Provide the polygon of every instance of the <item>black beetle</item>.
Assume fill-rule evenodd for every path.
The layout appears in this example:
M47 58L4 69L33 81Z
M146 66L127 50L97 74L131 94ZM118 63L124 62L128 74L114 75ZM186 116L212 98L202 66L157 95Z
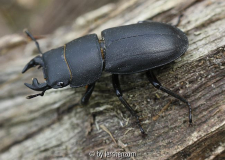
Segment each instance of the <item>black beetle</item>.
M70 85L70 87L79 87L88 85L86 92L81 100L82 104L86 104L88 101L93 91L96 82L101 76L103 70L112 73L112 83L118 97L122 103L136 119L142 133L145 134L145 133L140 124L139 117L123 97L119 82L118 75L123 74L131 74L139 72L146 71L147 77L154 87L163 91L187 104L189 108L189 123L192 123L191 107L188 101L164 87L159 82L151 70L157 67L162 66L171 62L178 58L185 53L188 47L188 40L185 34L180 30L172 25L156 22L146 22L112 28L102 31L102 38L100 41L95 33L81 37L70 42L61 47L48 51L41 56L37 56L28 63L23 69L22 73L35 66L43 67L43 72L46 82L39 84L38 80L34 77L32 84L25 83L26 86L35 91L42 91L42 93L28 96L28 99L38 96L43 96L46 90L53 88L56 89ZM35 41L40 53L41 53L37 40L26 30L27 35L33 40Z

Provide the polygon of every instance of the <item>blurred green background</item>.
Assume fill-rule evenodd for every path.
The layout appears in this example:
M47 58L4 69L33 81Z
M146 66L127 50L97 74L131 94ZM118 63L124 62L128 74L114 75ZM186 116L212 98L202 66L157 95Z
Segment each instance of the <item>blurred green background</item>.
M9 34L14 33L18 33L22 32L24 28L29 28L30 31L36 34L48 34L52 32L60 26L64 25L68 25L72 23L77 17L85 13L98 8L108 3L113 3L119 0L81 0L83 1L77 0L0 0L0 37Z

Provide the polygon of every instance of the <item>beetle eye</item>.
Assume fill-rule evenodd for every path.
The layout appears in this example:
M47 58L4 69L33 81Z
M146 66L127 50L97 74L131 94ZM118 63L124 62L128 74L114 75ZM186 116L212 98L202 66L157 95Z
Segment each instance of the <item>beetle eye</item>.
M57 86L63 87L64 85L64 83L63 82L59 82L58 81Z

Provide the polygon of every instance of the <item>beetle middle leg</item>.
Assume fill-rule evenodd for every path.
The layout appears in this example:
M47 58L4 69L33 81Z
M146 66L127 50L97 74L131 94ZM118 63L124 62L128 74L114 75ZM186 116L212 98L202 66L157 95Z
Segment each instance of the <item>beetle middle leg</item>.
M87 104L92 93L94 89L95 85L95 83L90 84L88 85L85 93L81 100L81 104L84 105L86 105Z
M146 74L148 79L153 86L158 89L178 99L187 104L189 111L189 123L191 126L192 122L192 111L190 103L185 99L179 95L166 88L161 85L161 84L157 79L153 72L154 71L149 70Z
M120 87L118 75L116 74L112 74L112 83L115 90L117 96L121 102L129 111L132 115L133 116L135 117L138 125L140 129L141 133L145 135L146 134L142 127L140 123L139 117L133 109L122 96L122 92Z

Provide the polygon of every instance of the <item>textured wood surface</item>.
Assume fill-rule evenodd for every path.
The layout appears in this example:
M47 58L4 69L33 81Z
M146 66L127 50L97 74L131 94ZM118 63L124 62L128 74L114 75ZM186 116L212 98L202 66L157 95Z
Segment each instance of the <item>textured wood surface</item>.
M143 138L131 114L124 108L116 96L112 87L110 74L104 73L97 83L89 104L85 106L80 105L80 99L86 88L79 88L75 89L69 88L47 91L45 96L29 100L25 99L26 95L35 93L23 85L24 81L30 84L32 76L41 79L42 73L34 69L23 75L20 73L23 67L37 52L33 42L24 44L25 37L15 43L11 41L5 45L1 45L0 76L0 160L7 160L22 159L26 160L37 159L101 159L95 155L91 157L89 152L135 152L136 156L129 159L137 159L153 159L225 159L225 153L225 63L225 2L221 0L188 1L178 0L132 0L128 1L122 0L117 3L108 5L94 12L88 13L80 17L70 26L62 26L51 35L39 40L43 52L62 45L71 40L88 33L96 33L100 36L101 30L120 25L128 24L147 19L175 24L179 15L184 14L178 27L187 34L189 41L189 49L182 57L170 64L155 70L157 77L164 86L183 96L191 103L193 112L193 126L189 128L187 106L183 103L164 93L155 89L148 81L144 73L120 76L122 90L126 99L141 117L143 127L148 135Z

